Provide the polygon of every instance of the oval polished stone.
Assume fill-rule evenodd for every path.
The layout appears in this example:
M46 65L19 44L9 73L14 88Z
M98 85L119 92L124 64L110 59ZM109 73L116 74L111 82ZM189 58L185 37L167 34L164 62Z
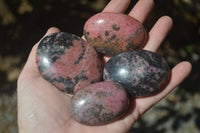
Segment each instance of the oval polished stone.
M92 83L102 80L102 62L94 48L85 41L79 37L75 35L67 33L61 32L57 33L54 33L50 35L45 37L40 43L37 50L36 58L36 62L38 66L38 69L44 78L50 82L62 91L71 94L75 91L84 87Z
M74 94L71 101L70 110L71 116L72 116L74 120L78 121L80 123L87 125L92 125L92 126L105 124L113 121L117 119L121 116L126 112L128 108L129 100L126 92L122 87L121 85L111 82L99 82L90 85L85 88L78 91Z
M135 49L141 48L146 41L147 37L147 34L145 29L141 23L137 20L130 16L123 14L119 13L103 12L104 13L99 13L95 15L90 18L86 22L84 26L84 35L88 42L90 44L100 53L102 53L106 55L115 55L122 52Z
M104 79L107 81L113 81L118 83L122 85L132 97L139 97L148 96L156 93L165 87L169 80L170 74L170 70L168 65L165 59L159 55L149 51L141 50L134 50L132 51L124 52L113 57L109 60L105 66L104 71Z

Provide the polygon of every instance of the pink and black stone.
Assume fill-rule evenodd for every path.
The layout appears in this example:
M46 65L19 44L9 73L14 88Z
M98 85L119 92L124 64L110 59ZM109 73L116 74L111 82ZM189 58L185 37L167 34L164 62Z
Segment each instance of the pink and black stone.
M170 70L168 65L165 59L159 55L149 51L141 50L132 50L134 51L129 51L121 53L113 57L109 60L105 66L104 70L104 74L103 76L106 81L113 81L118 83L122 85L132 97L141 97L148 96L154 94L158 92L166 86L169 80L170 76Z
M121 13L103 12L104 13L99 13L93 16L87 20L84 26L84 35L88 42L90 44L100 53L111 56L118 54L122 52L141 48L145 43L147 38L147 34L145 29L143 25L137 20L130 16Z
M91 46L85 41L79 37L75 35L62 32L54 33L50 35L45 37L40 43L37 49L36 59L36 63L39 71L44 78L48 81L54 85L60 90L67 93L71 94L76 91L92 83L102 80L102 73L103 69L102 65L102 61L95 49Z
M99 125L106 124L115 120L119 118L127 111L129 103L129 99L127 94L125 90L122 87L122 86L113 82L99 82L90 85L76 92L73 96L71 102L70 109L70 113L74 120L78 122L86 125L90 125L94 126Z

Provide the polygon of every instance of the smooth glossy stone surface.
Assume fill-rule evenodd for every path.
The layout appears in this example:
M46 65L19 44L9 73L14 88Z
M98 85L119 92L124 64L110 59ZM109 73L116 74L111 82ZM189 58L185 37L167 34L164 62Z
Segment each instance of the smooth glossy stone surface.
M129 100L126 92L122 87L121 85L113 83L114 82L99 82L90 85L83 89L82 89L75 93L72 99L70 107L70 112L72 117L77 121L83 124L88 125L94 125L92 126L105 124L111 122L115 120L124 114L128 108L128 106Z
M170 70L168 65L164 58L152 52L143 50L134 50L132 51L124 52L113 57L109 60L105 66L104 71L104 79L107 81L113 81L118 83L122 85L132 97L139 97L148 96L156 93L165 87L169 80L170 74Z
M43 77L54 85L59 89L64 92L72 94L73 92L86 86L90 84L101 80L102 78L102 62L94 48L85 41L79 37L75 35L67 33L61 32L59 33L54 33L50 35L45 37L40 43L37 50L36 58L36 62L38 66L38 68Z
M84 28L84 35L87 40L97 51L106 55L115 55L122 52L135 49L141 48L146 41L147 37L147 34L145 29L141 23L137 20L130 16L123 14L119 13L103 12L104 13L99 13L93 16L85 23Z

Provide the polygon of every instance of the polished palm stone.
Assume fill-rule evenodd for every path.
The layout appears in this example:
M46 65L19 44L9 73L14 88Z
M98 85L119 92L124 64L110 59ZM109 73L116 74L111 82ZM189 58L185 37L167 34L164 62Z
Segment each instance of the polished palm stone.
M76 91L90 84L102 80L102 62L98 54L92 46L85 41L79 37L75 35L62 32L54 33L42 39L37 49L36 60L37 65L39 71L44 78L54 85L60 90L71 94Z
M76 92L73 96L71 101L70 110L71 115L73 119L82 124L95 126L98 125L106 124L113 121L117 119L121 116L127 111L129 102L128 96L126 92L122 87L121 85L111 82L99 82L90 85Z
M147 37L147 34L145 29L141 23L137 20L130 16L121 13L103 12L104 13L99 13L93 16L87 20L84 26L84 35L87 40L89 44L91 44L97 51L106 55L115 55L122 52L135 49L138 49L142 47L146 41Z
M154 94L158 92L165 87L169 80L170 74L170 70L168 65L165 59L159 55L149 51L141 50L134 50L132 51L124 52L113 57L109 60L105 66L104 71L104 79L107 81L113 81L118 83L122 85L132 97L139 97L148 96Z

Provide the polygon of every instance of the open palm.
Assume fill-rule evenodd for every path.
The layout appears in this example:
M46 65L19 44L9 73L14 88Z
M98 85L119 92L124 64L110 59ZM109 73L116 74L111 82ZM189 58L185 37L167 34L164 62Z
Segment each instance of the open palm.
M95 133L99 132L102 133L120 133L127 132L131 128L134 123L142 114L172 91L177 85L179 85L190 72L191 70L191 64L187 62L182 62L176 65L171 71L171 77L170 81L166 87L159 93L150 97L131 99L130 103L131 105L128 112L125 116L118 120L108 124L99 126L86 126L78 123L72 119L69 113L69 105L71 96L64 94L47 81L43 79L38 70L35 61L35 56L38 42L33 48L28 59L26 64L19 77L18 82L18 119L19 131L22 133L77 133L81 132L84 133ZM171 28L172 26L172 21L170 17L164 16L159 19L153 27L149 33L149 38L146 44L143 49L155 52L159 47L162 42ZM139 0L132 10L130 11L129 15L138 19L142 24L149 13L152 9L154 4L153 0ZM111 0L109 4L105 8L102 12L124 12L128 6L131 0ZM47 32L45 36L57 32L61 32L56 28L50 28Z

